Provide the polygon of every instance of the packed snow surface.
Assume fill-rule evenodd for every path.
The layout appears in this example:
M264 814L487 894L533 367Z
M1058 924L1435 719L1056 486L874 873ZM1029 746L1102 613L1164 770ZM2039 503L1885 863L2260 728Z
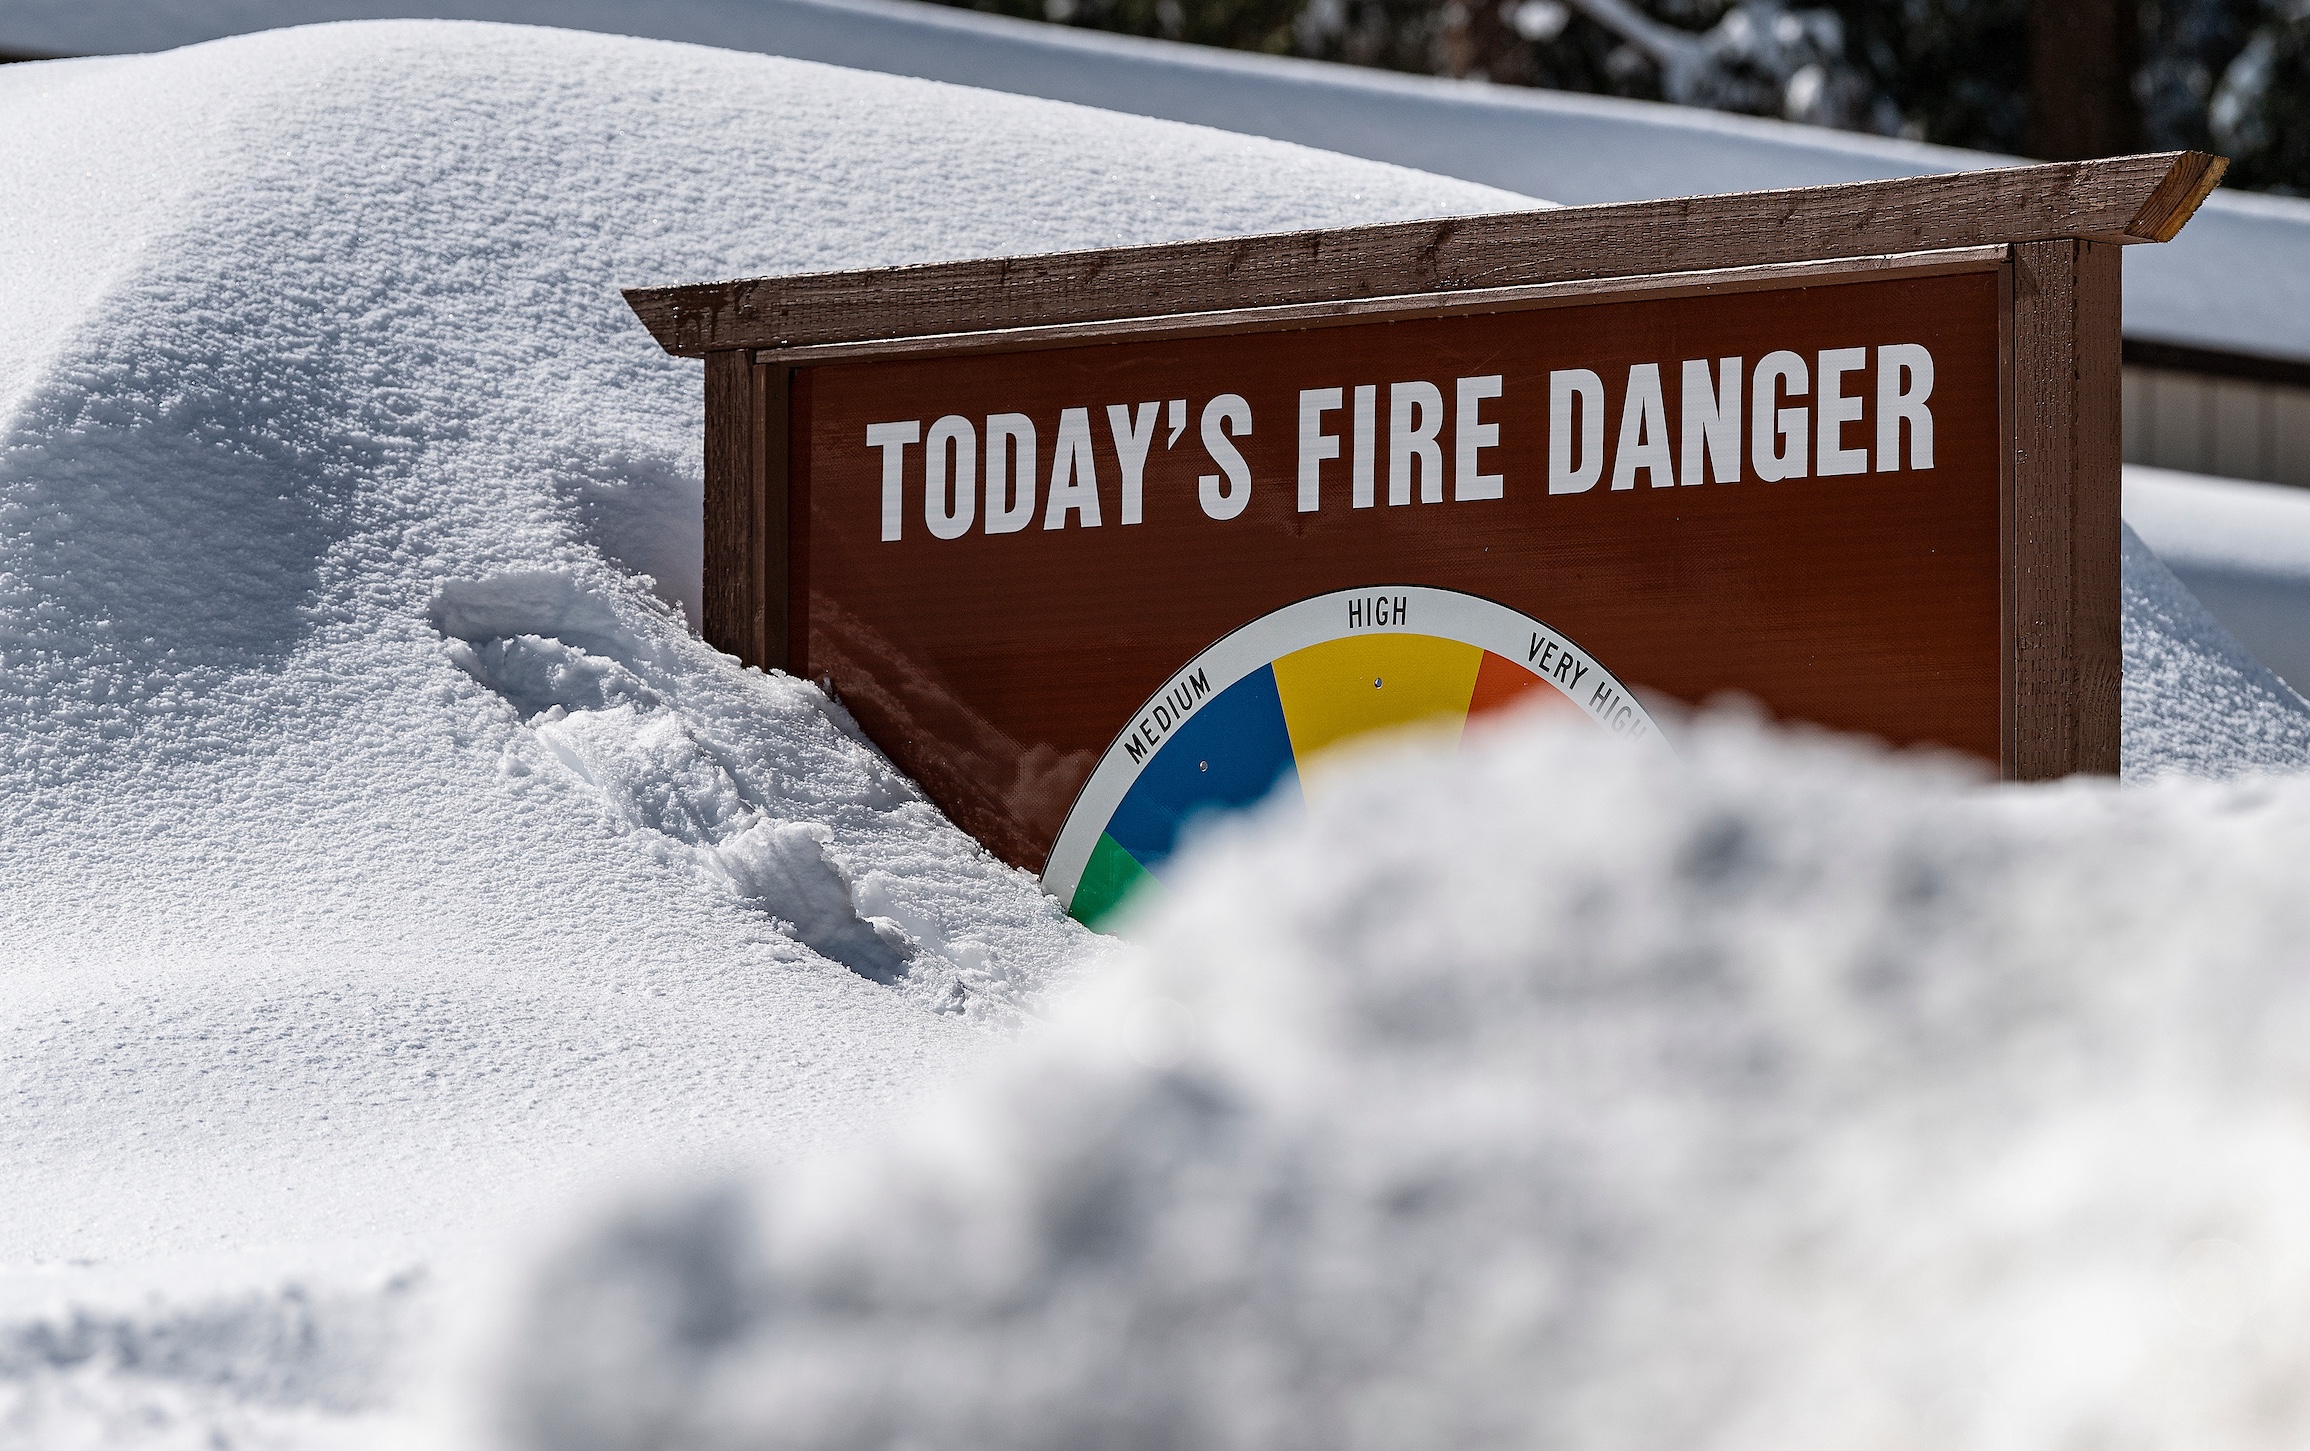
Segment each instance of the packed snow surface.
M2213 478L2135 465L2126 467L2123 504L2127 521L2174 574L2252 653L2297 690L2310 689L2310 489Z
M265 34L149 57L0 67L0 712L0 1164L0 1439L56 1441L154 1417L202 1445L203 1417L354 1415L380 1392L330 1368L331 1345L368 1367L374 1328L442 1262L525 1237L542 1209L609 1170L666 1175L743 1150L783 1155L841 1138L982 1059L1093 946L1035 887L947 825L814 687L742 670L692 639L674 603L697 600L700 369L658 351L618 287L1379 220L1529 204L1499 192L1264 140L793 61L606 37L477 25L387 23ZM263 1337L309 1364L242 1373Z
M1728 1407L1727 1436L1767 1437L1809 1386L1923 1385L2025 1321L2133 1334L2135 1243L2154 1259L2201 1183L2200 1236L2295 1272L2234 1196L2231 1162L2271 1165L2270 1214L2291 1213L2277 1082L2291 998L2254 974L2289 944L2291 787L2183 783L2010 792L1724 725L1659 773L1545 732L1392 774L1308 828L1223 837L1189 903L1128 963L945 823L813 687L744 670L696 642L699 371L658 353L616 287L1528 206L1510 194L1243 136L752 55L497 26L397 23L273 33L156 56L0 68L0 722L0 1164L0 1439L36 1444L439 1444L440 1354L501 1323L484 1433L578 1445L924 1436L954 1444L1288 1445L1325 1429L1339 1445L1672 1431ZM2127 554L2127 774L2218 776L2300 762L2304 708L2137 546ZM1934 1411L1923 1444L1972 1445L2014 1405L2066 1428L2114 1361L2085 1358L2023 1391ZM610 1174L653 1187L661 1206L573 1236L524 1297L489 1290ZM2198 1133L2214 1030L2266 1007L2270 1033L2227 1062L2253 1139ZM2218 1156L2168 1184L2092 1177L2143 1143ZM2074 1231L2073 1280L2000 1274L2043 1223ZM755 1198L679 1188L735 1158L774 1166ZM1511 1375L1570 1387L1532 1421L1503 1398ZM2107 1222L2066 1218L2076 1184L2110 1188ZM1898 1304L1952 1312L1902 1340Z
M2169 774L2221 777L2252 771L2294 771L2310 764L2310 704L2236 640L2130 527L2123 535L2123 775L2138 780ZM2290 638L2310 635L2310 619L2295 618Z

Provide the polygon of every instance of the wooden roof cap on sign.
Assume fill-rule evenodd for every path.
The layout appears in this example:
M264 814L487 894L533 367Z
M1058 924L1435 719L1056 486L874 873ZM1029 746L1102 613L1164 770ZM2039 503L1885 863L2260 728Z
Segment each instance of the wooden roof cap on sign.
M770 349L1309 303L1342 298L1456 291L1931 250L2068 237L2117 242L2170 241L2220 179L2226 160L2188 151L1824 186L1467 216L1349 228L630 290L625 298L668 353L695 357L723 349Z

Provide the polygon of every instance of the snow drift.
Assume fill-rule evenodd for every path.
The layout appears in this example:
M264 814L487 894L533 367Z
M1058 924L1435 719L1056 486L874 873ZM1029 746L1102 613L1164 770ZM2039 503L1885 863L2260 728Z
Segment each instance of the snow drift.
M2248 650L2296 689L2310 685L2310 491L2286 486L2207 477L2142 466L2126 467L2124 492L2126 520L2196 599L2219 618Z
M94 1274L143 1274L162 1299L107 1302L102 1314L145 1326L232 1326L247 1296L359 1301L377 1263L450 1269L609 1170L676 1176L698 1161L840 1140L974 1063L1096 944L1034 888L943 822L813 687L741 670L690 637L676 603L697 599L700 389L697 366L664 357L621 302L618 286L1341 223L1523 204L1501 193L1284 145L1017 98L683 46L489 26L379 23L267 34L151 57L0 67L0 648L0 1164L0 1268L27 1288L0 1300L1 1385L79 1387L0 1400L11 1434L50 1441L140 1422L144 1395L190 1443L238 1435L243 1405L335 1416L264 1381L70 1349ZM206 1256L188 1279L160 1262Z
M2310 705L2225 629L2129 525L2123 532L2123 773L2135 780L2171 773L2220 777L2256 770L2291 771L2310 763ZM2161 497L2153 521L2168 530L2186 529L2190 505L2201 490L2218 502L2222 497L2211 483L2182 485L2184 498ZM2297 611L2289 618L2267 605L2255 618L2281 640L2310 633L2310 617ZM2236 542L2240 530L2218 530L2225 542ZM2218 531L2201 524L2194 532L2203 537ZM2129 500L2138 497L2129 481Z
M1457 759L1402 756L1296 823L1262 820L1212 842L1136 954L993 1078L877 1149L756 1183L629 1209L553 1259L511 1344L499 1413L515 1445L542 1447L1324 1448L2107 1448L2296 1446L2310 1426L2298 1370L2310 1342L2309 984L2292 967L2310 923L2297 865L2310 841L2310 783L1987 789L1944 766L1713 720L1662 766L1531 718Z

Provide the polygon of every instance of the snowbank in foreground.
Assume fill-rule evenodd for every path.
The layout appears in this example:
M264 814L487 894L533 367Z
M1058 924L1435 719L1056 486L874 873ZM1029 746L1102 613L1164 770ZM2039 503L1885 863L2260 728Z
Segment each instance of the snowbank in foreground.
M514 1444L539 1447L1356 1448L2190 1448L2298 1445L2310 1425L2298 1378L2310 1333L2310 984L2292 967L2310 924L2297 866L2310 846L2310 782L1981 789L1943 768L1714 720L1661 764L1529 719L1457 759L1405 755L1307 816L1231 830L1200 860L1139 953L991 1080L878 1149L753 1185L632 1209L562 1252L539 1281L512 1347L500 1408Z
M471 1242L513 1236L610 1167L661 1178L734 1153L784 1154L838 1140L969 1066L1094 944L1035 889L943 822L810 686L742 671L692 640L668 600L696 599L700 389L697 365L663 357L622 303L617 286L1388 219L1525 203L1501 193L1279 144L1047 103L684 46L488 26L384 23L267 34L152 57L0 67L0 738L0 1317L0 1438L57 1442L152 1403L190 1444L271 1404L285 1416L334 1415L309 1376L219 1378L74 1339L99 1273L150 1284L101 1314L155 1330L244 1324L233 1306L297 1300L359 1342L375 1266L443 1265Z

